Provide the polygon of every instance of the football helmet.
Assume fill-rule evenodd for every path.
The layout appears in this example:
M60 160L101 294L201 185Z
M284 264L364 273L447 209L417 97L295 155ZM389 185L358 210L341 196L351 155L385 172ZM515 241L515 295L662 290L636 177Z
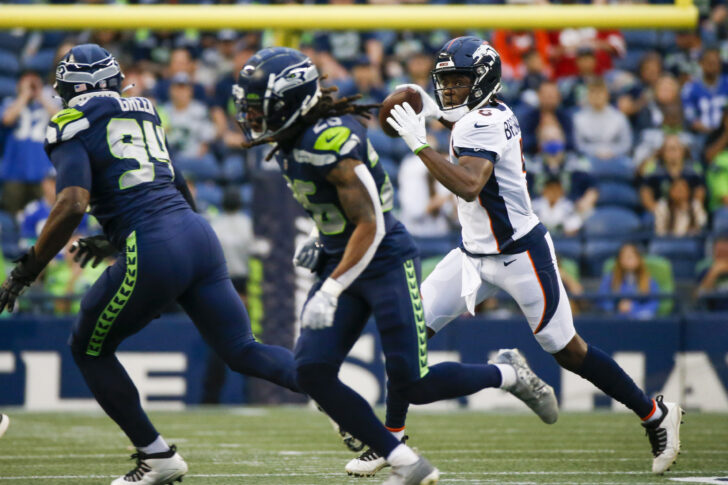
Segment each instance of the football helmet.
M77 96L99 91L114 91L120 94L122 89L121 85L124 77L117 61L111 53L96 44L82 44L74 47L60 60L56 70L56 80L53 86L67 107L71 99Z
M240 72L237 84L233 86L233 95L236 104L238 122L250 141L254 141L265 137L274 137L293 125L295 121L305 115L317 103L321 96L318 70L311 60L301 52L290 48L274 47L260 50L247 63Z
M431 72L432 79L435 87L436 99L441 110L451 110L465 106L470 110L477 109L491 100L492 96L500 91L501 85L501 62L499 54L488 42L472 36L465 36L453 39L447 42L436 55L434 68ZM469 75L472 81L469 95L462 104L454 106L443 106L443 89L441 76L450 73L463 73Z

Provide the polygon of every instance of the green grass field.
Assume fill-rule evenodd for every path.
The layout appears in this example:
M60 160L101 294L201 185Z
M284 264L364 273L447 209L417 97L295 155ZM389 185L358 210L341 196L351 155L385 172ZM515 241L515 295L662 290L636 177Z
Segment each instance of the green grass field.
M635 418L626 414L601 413L587 414L563 414L557 424L548 427L529 414L497 414L472 412L412 413L408 424L411 443L441 469L443 484L519 483L524 484L578 483L582 484L675 483L668 478L700 476L728 476L728 415L688 413L682 432L683 453L671 472L662 478L649 474L651 459L648 442ZM191 468L184 484L216 485L235 484L276 485L379 484L387 477L383 470L377 478L349 478L342 469L352 456L334 435L325 417L309 408L206 408L183 412L153 413L153 420L169 442L176 444ZM110 420L101 414L37 413L11 412L11 427L0 441L0 484L109 484L112 479L132 468L128 441Z

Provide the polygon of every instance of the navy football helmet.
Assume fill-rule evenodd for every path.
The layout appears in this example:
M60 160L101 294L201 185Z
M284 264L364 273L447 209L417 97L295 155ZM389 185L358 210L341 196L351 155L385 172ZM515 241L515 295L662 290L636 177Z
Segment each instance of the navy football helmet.
M494 94L500 92L501 70L501 62L499 54L488 42L472 36L463 36L448 41L436 55L434 68L431 72L436 94L436 99L441 109L446 110L458 108L465 106L471 110L478 108L490 101ZM463 73L469 75L472 81L469 94L464 103L456 106L444 106L442 98L443 87L440 76L450 73Z
M92 92L103 91L114 91L121 94L121 85L124 77L117 61L111 53L96 44L82 44L74 47L60 60L56 70L56 80L54 87L66 106L73 97Z
M237 84L233 86L233 95L237 108L238 122L251 142L266 137L274 137L293 125L295 121L305 115L317 103L321 96L318 70L311 60L299 51L290 48L275 47L259 50L240 71ZM259 129L254 129L253 124Z

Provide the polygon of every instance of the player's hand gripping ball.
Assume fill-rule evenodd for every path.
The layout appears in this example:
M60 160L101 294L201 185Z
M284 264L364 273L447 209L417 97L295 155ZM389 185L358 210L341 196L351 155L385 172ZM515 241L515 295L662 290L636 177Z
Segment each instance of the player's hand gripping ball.
M400 135L394 130L386 120L391 116L391 111L394 106L403 104L407 101L416 113L420 113L423 107L423 103L421 95L417 89L407 86L398 89L393 92L383 101L379 111L379 121L384 133L391 137L396 137Z

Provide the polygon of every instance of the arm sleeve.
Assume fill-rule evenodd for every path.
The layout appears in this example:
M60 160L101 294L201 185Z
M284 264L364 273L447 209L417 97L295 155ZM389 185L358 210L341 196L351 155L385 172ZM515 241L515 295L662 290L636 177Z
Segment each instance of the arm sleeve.
M72 139L68 141L58 144L50 148L50 159L55 168L57 173L56 180L56 193L60 193L65 187L76 186L81 187L90 192L92 187L92 173L90 160L84 144L79 139Z
M185 178L181 170L175 170L175 174L174 183L176 187L188 203L194 212L197 212L197 209L195 201L189 189Z

